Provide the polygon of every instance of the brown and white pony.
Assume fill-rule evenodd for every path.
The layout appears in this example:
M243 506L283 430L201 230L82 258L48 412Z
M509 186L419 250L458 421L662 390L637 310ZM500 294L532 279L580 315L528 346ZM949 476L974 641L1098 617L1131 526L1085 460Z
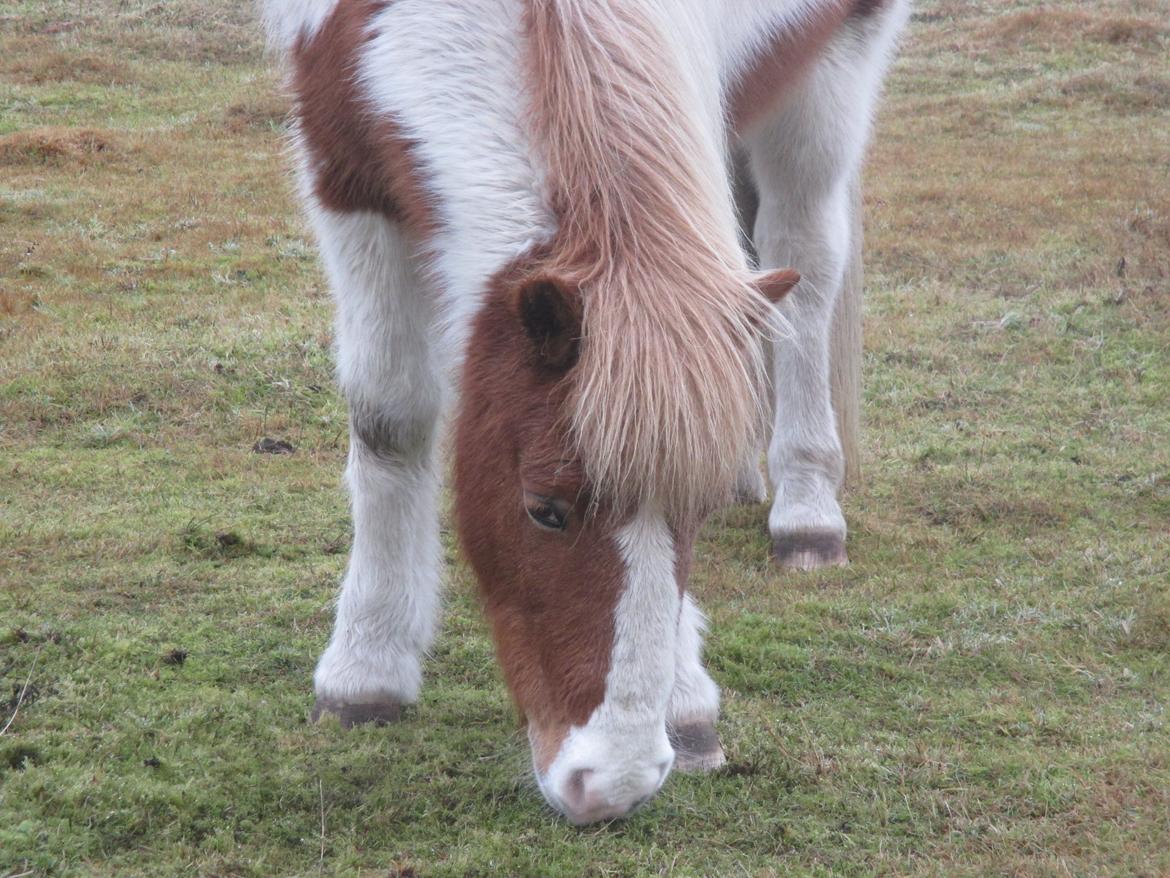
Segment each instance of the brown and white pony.
M763 499L759 454L770 417L769 471L775 495L769 523L779 563L809 567L844 561L845 524L837 500L843 459L830 402L828 332L849 246L849 185L858 170L880 81L907 8L899 0L264 0L270 37L289 62L302 193L335 298L338 373L351 412L348 468L355 535L332 638L315 671L316 715L336 714L343 724L393 720L419 694L422 659L434 636L439 608L438 435L442 415L459 390L454 434L456 509L463 548L480 581L505 679L527 725L539 787L549 802L577 824L622 816L653 794L673 767L710 770L724 760L714 727L720 695L701 663L702 615L685 590L694 539L704 516L737 493ZM753 270L739 241L741 219L745 236L766 271ZM774 307L799 278L799 291Z

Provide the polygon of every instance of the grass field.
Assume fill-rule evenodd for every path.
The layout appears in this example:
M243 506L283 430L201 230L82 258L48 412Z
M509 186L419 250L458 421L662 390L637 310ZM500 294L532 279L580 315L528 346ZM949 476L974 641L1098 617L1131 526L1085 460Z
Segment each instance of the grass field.
M424 700L396 727L342 732L336 724L308 725L311 670L327 636L350 529L340 479L346 445L345 412L331 381L329 300L284 170L281 100L247 5L220 0L8 0L0 19L0 876L918 875L1155 876L1170 874L1170 27L1164 0L1039 5L1005 0L921 0L880 117L868 172L864 480L848 497L852 567L787 576L769 566L764 507L730 509L708 524L699 546L693 586L714 621L708 660L726 695L721 729L731 764L711 777L672 777L660 796L627 822L577 831L544 808L527 775L527 752L450 531L446 625L430 664ZM294 454L254 454L261 437L290 441Z

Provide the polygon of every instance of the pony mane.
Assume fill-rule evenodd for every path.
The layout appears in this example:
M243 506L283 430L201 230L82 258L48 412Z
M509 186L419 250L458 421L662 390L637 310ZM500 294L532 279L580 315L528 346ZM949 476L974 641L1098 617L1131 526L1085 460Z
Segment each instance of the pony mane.
M581 289L583 342L569 402L570 431L588 475L598 492L621 502L660 501L668 512L685 516L722 501L759 438L765 418L766 367L761 336L775 321L775 311L753 285L739 246L720 146L704 128L699 97L666 28L669 14L657 0L529 0L528 24L535 136L548 167L547 189L559 224L549 268Z

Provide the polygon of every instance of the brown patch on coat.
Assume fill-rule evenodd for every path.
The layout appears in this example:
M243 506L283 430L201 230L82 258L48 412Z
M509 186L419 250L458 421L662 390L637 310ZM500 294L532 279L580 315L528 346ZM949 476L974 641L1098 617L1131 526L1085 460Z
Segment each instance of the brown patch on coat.
M412 154L414 143L402 134L392 120L377 115L356 82L363 50L373 35L369 26L376 15L389 6L390 0L342 0L310 40L299 39L292 52L292 90L297 103L293 114L312 169L313 193L324 207L338 212L371 211L400 222L413 231L424 234L432 229L433 212Z
M887 4L889 0L854 0L853 4L853 8L850 15L855 18L861 19L869 17L882 10Z
M772 39L740 74L727 98L728 114L734 130L743 131L777 105L780 100L808 71L831 39L848 20L869 18L885 7L889 0L835 0L817 7L806 19L795 26L776 32Z

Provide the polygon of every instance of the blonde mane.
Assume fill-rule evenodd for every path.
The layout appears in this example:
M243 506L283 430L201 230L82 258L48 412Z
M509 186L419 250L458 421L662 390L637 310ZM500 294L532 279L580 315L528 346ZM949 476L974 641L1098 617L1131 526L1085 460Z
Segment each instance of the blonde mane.
M665 30L668 12L652 0L530 0L528 17L535 133L548 169L547 187L559 221L552 270L581 289L583 340L570 401L571 430L588 475L599 492L625 503L656 499L673 514L688 515L723 500L759 438L765 414L766 369L760 337L774 318L771 306L753 286L737 241L719 150L703 127L699 101Z

